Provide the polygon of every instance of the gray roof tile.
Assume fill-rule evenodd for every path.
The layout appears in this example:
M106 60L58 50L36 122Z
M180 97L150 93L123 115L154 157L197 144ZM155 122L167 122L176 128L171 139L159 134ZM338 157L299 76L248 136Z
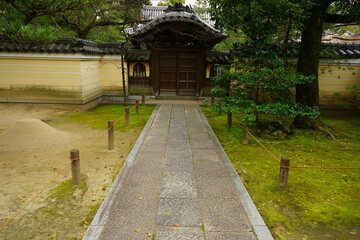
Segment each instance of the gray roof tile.
M28 44L22 44L13 42L5 41L0 42L0 51L5 52L36 52L59 53L79 53L95 55L114 54L119 54L123 51L124 43L98 43L87 40L76 38L63 38L55 42L45 45L39 46L35 46Z

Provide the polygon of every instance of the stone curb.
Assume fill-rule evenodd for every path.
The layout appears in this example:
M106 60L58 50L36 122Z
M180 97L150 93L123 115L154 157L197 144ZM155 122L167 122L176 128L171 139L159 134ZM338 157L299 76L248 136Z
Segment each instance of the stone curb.
M110 210L112 205L116 199L118 192L119 192L124 180L128 174L145 139L149 131L157 113L159 109L160 105L157 105L146 124L126 160L121 170L116 179L112 185L107 195L96 214L92 221L83 238L83 240L95 240L99 239L99 238L108 218Z
M241 181L232 165L223 148L221 144L213 131L210 125L199 106L196 107L207 130L211 138L217 147L217 151L221 158L224 162L227 167L230 171L231 178L235 183L237 191L240 196L240 200L247 216L258 239L259 240L274 240L269 230L263 220L252 200L245 187Z

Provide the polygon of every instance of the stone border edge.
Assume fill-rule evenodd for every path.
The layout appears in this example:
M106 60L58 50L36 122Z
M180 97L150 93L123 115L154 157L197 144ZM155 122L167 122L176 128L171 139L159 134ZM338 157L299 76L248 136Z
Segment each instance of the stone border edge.
M228 168L231 169L231 177L235 183L238 192L240 196L240 200L243 206L247 216L258 239L259 240L274 240L268 228L262 218L251 198L232 165L221 144L215 134L211 126L207 120L201 108L197 105L196 107L206 128L208 133L213 141L217 147L219 151L220 156L224 161Z
M157 105L143 129L136 142L134 146L128 156L124 164L111 187L100 207L93 219L82 240L95 240L99 239L99 238L108 218L111 208L112 204L115 202L117 194L118 194L125 178L128 174L130 169L131 168L140 149L148 133L157 113L159 109L160 105Z

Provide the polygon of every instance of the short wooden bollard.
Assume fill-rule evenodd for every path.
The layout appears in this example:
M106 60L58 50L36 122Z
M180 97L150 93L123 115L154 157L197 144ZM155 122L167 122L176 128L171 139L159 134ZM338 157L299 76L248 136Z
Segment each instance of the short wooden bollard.
M145 95L143 95L141 96L142 104L143 105L145 105Z
M249 130L248 126L243 126L243 134L242 143L243 145L247 145L248 143L248 128Z
M110 120L108 122L108 150L113 150L114 148L114 121Z
M285 157L283 157L281 158L280 167L279 180L278 185L279 183L279 189L283 191L287 189L288 181L289 170L290 164L290 159Z
M219 106L218 116L221 116L222 114L222 108L223 107Z
M125 108L125 126L128 127L129 125L129 120L130 110L129 112L130 109L129 108Z
M139 99L138 101L137 99L135 104L137 105L135 105L136 113L137 114L139 114Z
M80 162L79 149L72 149L70 152L70 160L72 161L71 165L72 175L72 179L73 185L79 185L81 182L80 164Z
M231 128L232 126L232 114L230 111L227 115L227 122L228 128Z
M215 99L213 95L211 98L211 105L214 105Z

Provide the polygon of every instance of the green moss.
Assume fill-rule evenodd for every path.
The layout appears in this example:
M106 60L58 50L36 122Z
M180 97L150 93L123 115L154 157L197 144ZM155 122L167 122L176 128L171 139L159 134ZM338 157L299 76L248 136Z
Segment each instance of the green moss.
M72 179L69 179L61 183L56 187L52 189L49 190L49 193L48 198L51 198L59 200L66 200L72 197L74 193L77 189L81 190L82 195L85 194L88 189L86 181L87 180L87 176L85 175L81 175L81 183L78 185L73 185L72 183Z
M99 129L107 129L107 120L115 120L113 121L119 120L115 125L116 130L124 131L128 129L134 128L145 125L155 106L139 106L139 114L136 114L134 105L129 105L126 107L131 108L130 113L130 122L129 127L125 127L124 119L125 106L121 105L105 105L96 108L90 111L69 115L64 116L74 121L82 122L91 127Z
M97 212L101 205L102 200L101 202L98 203L90 207L87 214L85 218L85 219L79 224L85 228L88 228L89 225Z
M242 130L239 126L240 122L237 115L233 115L234 125L232 129L227 129L226 116L217 116L217 113L213 113L209 107L202 107L203 110L236 170L241 178L264 219L278 240L283 234L276 231L280 225L285 231L294 234L298 231L304 231L302 236L306 233L311 237L314 233L308 229L316 229L324 232L337 229L344 234L339 238L325 238L329 239L356 239L348 236L353 226L357 226L360 221L360 211L355 211L360 205L360 199L358 195L360 191L360 176L358 168L345 170L339 169L290 169L289 178L289 190L280 192L277 185L279 170L279 161L275 159L261 147L249 136L249 145L245 146L241 144ZM339 141L337 142L319 132L308 130L295 130L293 135L285 140L277 140L259 139L277 158L284 157L291 158L291 166L322 166L345 167L359 167L360 137L360 116L349 116L347 117L339 117L323 118L324 122L334 127ZM286 235L285 239L298 239Z

